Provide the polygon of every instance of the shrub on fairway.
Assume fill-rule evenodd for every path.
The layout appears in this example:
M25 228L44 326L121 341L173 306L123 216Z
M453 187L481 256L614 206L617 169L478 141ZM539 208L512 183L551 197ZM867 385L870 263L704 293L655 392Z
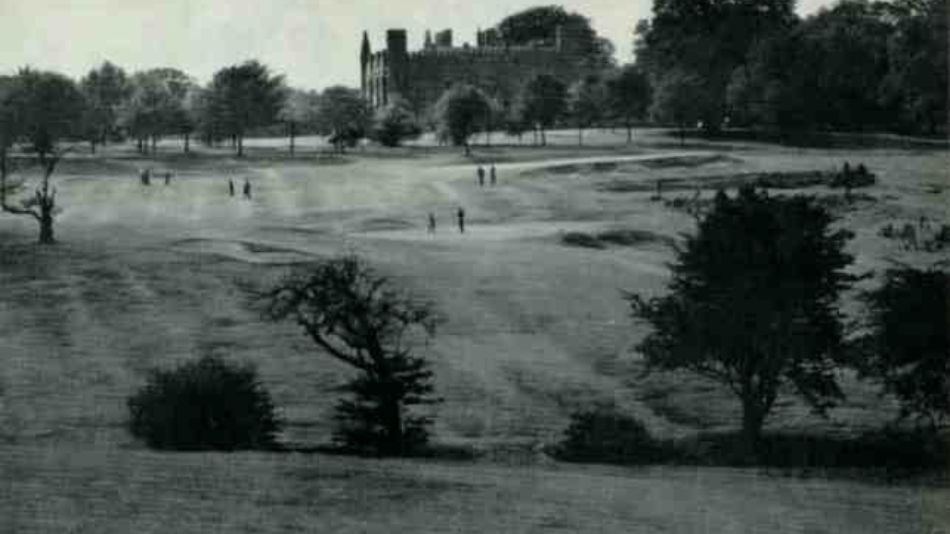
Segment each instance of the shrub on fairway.
M660 447L640 421L611 409L601 408L573 413L570 424L565 432L564 438L557 448L557 456L563 460L582 462L642 463L660 460Z
M262 386L253 367L228 364L219 358L208 356L198 361L186 363L173 370L152 370L146 385L127 401L131 416L130 429L133 435L145 441L149 447L160 449L187 450L214 450L265 449L273 446L279 425L270 396Z

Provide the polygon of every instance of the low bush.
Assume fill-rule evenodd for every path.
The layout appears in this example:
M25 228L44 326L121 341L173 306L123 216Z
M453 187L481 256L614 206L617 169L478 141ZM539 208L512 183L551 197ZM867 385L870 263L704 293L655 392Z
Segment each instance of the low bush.
M279 425L270 396L262 386L253 367L228 364L218 357L207 356L197 361L186 363L172 370L153 370L150 374L147 384L128 400L131 433L152 448L178 450L215 450L268 449L274 447Z
M601 409L573 413L563 439L553 453L561 460L577 462L598 462L632 464L658 462L663 460L661 448L640 421L611 409Z

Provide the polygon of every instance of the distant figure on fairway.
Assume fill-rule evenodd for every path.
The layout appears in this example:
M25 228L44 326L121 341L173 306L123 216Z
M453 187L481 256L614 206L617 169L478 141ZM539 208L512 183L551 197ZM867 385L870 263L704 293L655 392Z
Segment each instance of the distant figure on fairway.
M231 197L235 196L235 188L234 184L233 179L229 178L229 192Z
M494 163L492 163L490 170L490 184L491 186L495 186L497 181L497 176L496 167Z
M140 171L140 178L142 185L146 185L146 186L150 185L150 181L151 169L147 168Z
M166 186L170 184L172 174L170 171L166 171L164 175L164 183Z
M428 215L428 219L427 232L430 234L435 234L436 230L436 219L434 213L430 212Z
M479 186L482 187L484 186L485 172L484 168L480 165L479 165L477 169L477 175Z
M465 233L465 210L461 207L459 207L457 213L458 222L460 233Z
M245 179L245 180L243 188L243 194L245 198L250 199L252 198L251 191L251 184L250 184L248 179Z

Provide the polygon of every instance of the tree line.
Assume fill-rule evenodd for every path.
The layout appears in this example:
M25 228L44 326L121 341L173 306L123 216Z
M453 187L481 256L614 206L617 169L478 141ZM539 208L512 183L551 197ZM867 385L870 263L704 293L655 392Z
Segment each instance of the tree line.
M898 0L888 1L844 0L803 19L794 14L795 0L659 0L654 2L653 17L637 24L635 46L637 61L648 75L655 94L650 113L657 119L684 127L700 123L710 133L726 125L762 128L788 133L815 131L888 131L917 134L935 134L946 130L948 78L947 41L947 3L943 0Z

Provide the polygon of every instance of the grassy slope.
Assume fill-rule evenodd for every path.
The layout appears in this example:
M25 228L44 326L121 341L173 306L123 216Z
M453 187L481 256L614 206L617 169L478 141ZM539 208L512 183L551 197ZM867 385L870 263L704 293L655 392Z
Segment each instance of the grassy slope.
M681 375L639 377L640 363L630 349L643 330L629 321L620 290L661 291L671 251L661 244L594 251L561 246L559 232L620 227L644 229L673 237L692 226L689 218L647 200L649 193L606 193L596 188L600 182L769 170L815 170L861 160L881 176L881 184L870 192L880 200L844 215L843 223L858 231L853 246L859 269L881 268L892 255L916 264L934 260L934 255L902 252L875 234L886 220L948 219L946 194L927 193L930 184L946 185L946 155L932 152L839 152L747 147L699 167L655 166L627 167L623 175L595 172L524 173L532 164L500 169L501 186L479 191L472 170L456 154L437 151L422 158L351 158L348 163L237 162L228 158L171 158L152 164L177 171L172 186L139 187L135 168L147 164L126 153L109 160L67 163L57 181L64 210L57 228L63 243L48 251L34 248L32 221L4 217L0 279L5 291L0 306L0 474L0 517L14 517L13 531L125 531L134 530L207 531L216 520L222 532L297 530L318 525L332 531L385 531L392 521L410 530L509 531L560 530L666 531L915 532L950 521L939 506L944 491L875 487L851 483L757 478L752 472L695 470L627 471L546 465L532 447L555 439L573 408L610 400L645 419L655 431L669 436L732 425L733 402L718 388ZM326 441L334 387L347 370L316 354L294 326L262 322L252 296L298 261L354 249L415 292L436 301L448 320L427 350L436 363L439 391L447 400L439 409L438 439L490 451L488 463L469 465L409 462L373 462L293 455L160 455L139 450L123 430L125 397L143 382L145 369L213 351L257 363L288 423L286 441L310 445ZM772 428L844 430L880 424L882 401L864 387L828 422L812 417L795 400L784 401ZM529 150L492 149L491 158L507 159L587 157L591 153L564 146ZM254 183L254 202L227 198L227 177ZM452 213L465 205L471 226L463 238L453 231ZM426 212L438 213L439 234L425 236ZM532 465L511 470L494 466L497 461ZM624 152L617 148L597 148L593 153Z

